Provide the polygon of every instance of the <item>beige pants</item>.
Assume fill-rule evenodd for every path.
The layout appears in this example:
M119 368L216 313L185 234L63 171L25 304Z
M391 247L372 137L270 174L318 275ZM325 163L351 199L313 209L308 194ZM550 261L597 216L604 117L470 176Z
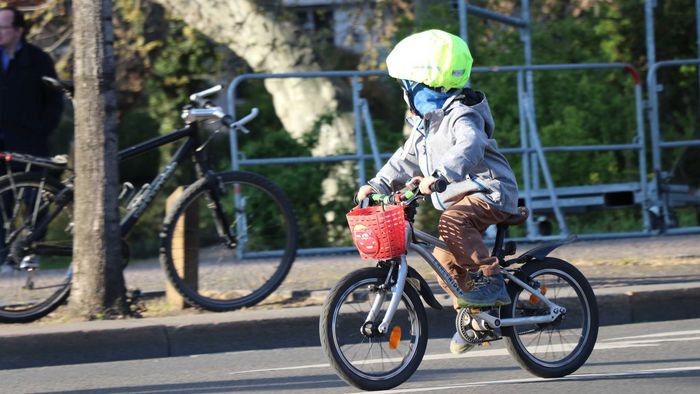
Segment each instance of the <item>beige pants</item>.
M436 247L432 254L457 282L464 291L468 291L472 284L468 273L480 270L487 276L500 272L497 258L490 256L490 252L483 241L482 234L488 226L498 223L508 218L510 214L497 209L478 197L472 195L466 197L443 212L440 218L438 229L440 237L448 246L449 252ZM449 289L442 279L438 277L438 282L442 288L456 300L455 296Z

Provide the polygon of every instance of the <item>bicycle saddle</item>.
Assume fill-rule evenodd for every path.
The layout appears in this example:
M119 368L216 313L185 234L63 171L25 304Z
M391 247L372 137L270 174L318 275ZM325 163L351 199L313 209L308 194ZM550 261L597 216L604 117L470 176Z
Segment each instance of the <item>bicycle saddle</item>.
M502 224L510 226L513 225L519 225L525 222L529 215L529 210L525 207L518 207L518 213L512 215L500 223L498 224Z
M72 98L74 94L74 86L73 81L63 81L53 78L46 76L42 76L42 80L45 84L54 89L62 92Z

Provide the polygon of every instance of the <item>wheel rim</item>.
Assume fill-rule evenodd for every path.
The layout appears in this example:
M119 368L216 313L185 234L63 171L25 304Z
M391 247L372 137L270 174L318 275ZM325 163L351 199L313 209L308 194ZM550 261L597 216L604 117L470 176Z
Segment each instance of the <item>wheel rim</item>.
M552 323L545 324L525 325L514 327L516 344L525 352L527 357L535 363L550 368L556 368L566 365L584 350L584 345L591 333L591 315L590 306L580 285L568 273L555 269L545 269L532 274L531 278L547 289L545 295L549 300L568 309L563 318ZM548 309L542 301L521 289L516 294L511 307L512 317L524 317L548 314Z
M12 244L17 242L28 234L28 224L35 223L46 211L46 207L53 209L52 203L56 190L47 184L18 180L12 184L0 189L0 217L3 253L0 257L0 310L2 314L15 317L29 316L54 304L68 291L71 277L71 256L65 251L70 251L72 246L72 221L70 207L66 207L53 219L40 239L15 256L15 260L5 259Z
M175 241L170 244L171 258L176 261L187 256L196 260L196 271L184 273L176 268L176 274L182 288L199 301L213 307L227 308L233 306L254 303L277 287L287 271L286 267L293 257L293 230L288 217L283 214L283 209L269 192L254 184L243 182L223 183L224 190L219 200L232 230L245 250L225 244L214 223L211 199L207 190L203 189L190 202L187 209L194 207L196 213L183 213L180 217L195 217L194 231L186 230L188 239L184 249ZM235 200L236 190L241 198Z
M400 327L402 337L395 349L390 349L388 334L375 337L364 336L360 331L371 308L374 296L368 289L369 285L380 284L384 281L378 278L368 278L355 283L340 296L336 307L333 311L331 325L332 340L339 356L339 360L344 366L355 374L367 380L386 380L398 375L407 368L417 352L419 339L422 334L421 329L414 306L410 298L404 293L400 304L389 328L390 333L396 326ZM385 309L383 307L377 318L377 326L384 315ZM383 306L388 305L391 294L387 293Z

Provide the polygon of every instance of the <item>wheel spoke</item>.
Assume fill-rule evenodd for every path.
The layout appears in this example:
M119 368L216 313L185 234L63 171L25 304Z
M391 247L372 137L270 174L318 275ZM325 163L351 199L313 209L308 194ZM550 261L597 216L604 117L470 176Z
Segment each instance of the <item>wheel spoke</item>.
M45 315L57 307L67 294L69 288L70 254L63 251L72 249L72 234L66 225L72 221L70 204L54 208L55 196L64 187L57 181L42 177L34 172L9 175L4 182L0 182L0 212L3 249L12 256L12 261L3 259L0 272L0 321L17 322L32 321ZM51 213L51 220L45 228L34 228L35 224L40 223L50 210L55 211ZM29 242L27 237L31 234L38 242Z
M566 314L549 323L544 323L525 327L503 328L507 340L508 348L512 355L521 361L521 365L539 376L546 377L563 376L576 370L587 358L592 350L597 334L597 314L593 321L590 316L594 311L595 297L586 280L573 266L560 260L547 258L548 262L538 262L526 264L522 269L529 279L540 284L540 288L547 290L545 295L551 302L566 308ZM525 302L531 295L521 289L516 295L516 304L505 310L510 317L546 316L550 312L545 308L535 308L543 302L530 305Z
M360 331L360 327L363 323L372 304L365 294L367 287L384 283L388 271L377 268L368 268L349 275L340 282L331 292L324 309L332 311L327 317L328 321L322 323L322 342L325 352L336 361L334 365L339 374L356 383L357 387L374 390L391 388L407 378L417 366L424 352L427 339L424 335L425 311L416 312L416 308L422 307L420 298L413 290L410 296L404 293L391 324L392 330L397 326L405 335L398 337L398 343L393 342L390 349L387 334L374 334L368 337L362 334L362 340L354 334ZM366 299L362 304L368 312L363 313L359 312L353 300ZM374 319L375 330L386 311L382 309ZM349 319L341 319L347 315Z
M266 179L254 174L242 172L217 173L222 188L217 203L212 202L209 185L202 180L190 186L183 194L166 220L167 226L164 252L166 273L175 286L189 301L202 308L217 311L226 311L256 304L264 299L280 285L288 273L295 256L298 241L297 227L290 203L279 188ZM180 246L177 223L183 223L187 234L193 234L185 240L187 248ZM178 259L188 259L189 271L176 268ZM222 236L222 232L235 234L234 241Z

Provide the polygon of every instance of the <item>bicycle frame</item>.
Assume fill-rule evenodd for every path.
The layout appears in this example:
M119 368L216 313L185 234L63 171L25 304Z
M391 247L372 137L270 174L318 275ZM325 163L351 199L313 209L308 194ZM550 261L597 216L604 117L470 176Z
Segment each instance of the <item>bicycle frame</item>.
M433 236L417 229L413 229L411 225L406 220L406 241L407 249L420 255L445 283L456 296L461 297L465 294L456 282L431 253L431 245L448 251L447 246L444 242ZM472 315L477 319L486 323L487 327L493 329L501 327L514 326L526 324L550 323L566 312L565 308L552 302L542 293L518 278L510 270L503 270L503 274L511 281L542 300L549 308L549 315L519 318L501 319L486 312L481 311ZM407 255L403 255L396 259L398 263L398 270L396 283L391 290L392 296L386 312L378 328L380 333L386 333L396 311L402 296L408 272ZM373 322L379 313L380 308L384 301L385 294L378 293L365 322ZM389 271L388 281L393 271ZM413 242L414 235L417 242ZM397 264L392 264L393 269Z
M120 232L122 237L126 236L138 221L141 216L150 205L165 183L186 158L194 157L198 176L208 179L212 192L216 194L213 198L217 230L220 236L226 238L229 243L235 242L233 234L229 231L230 227L224 214L218 199L218 191L215 178L211 176L204 151L196 148L200 145L197 124L193 123L163 136L156 137L120 151L118 155L119 162L131 158L158 148L169 143L183 139L187 139L177 150L170 161L166 164L158 175L138 193L132 198L136 200L129 204L129 208L120 222ZM72 187L65 187L58 196L67 196L56 204L56 208L43 217L38 225L37 229L45 228L62 209L71 201ZM68 256L72 256L72 249L64 249L51 246L40 246L38 250L50 249L52 253ZM31 236L27 238L27 242L33 242L34 240Z
M215 221L215 225L220 236L225 238L230 244L234 243L234 235L230 232L230 228L218 198L219 192L217 181L210 172L204 150L198 149L201 142L199 138L197 123L192 123L181 129L172 132L164 136L154 138L119 152L119 162L160 147L169 143L185 138L188 138L178 149L172 158L150 184L135 196L136 200L124 216L120 224L122 238L126 236L133 227L143 213L149 206L164 184L185 159L191 156L195 158L196 169L198 177L206 178L211 190Z
M191 153L197 145L199 141L197 134L197 128L193 125L189 125L184 128L172 132L166 135L154 138L125 149L119 152L118 157L120 162L150 151L172 142L185 138L188 138L178 149L169 162L165 165L160 173L156 176L152 182L134 197L137 199L123 217L120 224L122 237L130 231L161 189L165 182ZM203 162L199 156L199 152L195 152L196 161L198 166L201 166Z

